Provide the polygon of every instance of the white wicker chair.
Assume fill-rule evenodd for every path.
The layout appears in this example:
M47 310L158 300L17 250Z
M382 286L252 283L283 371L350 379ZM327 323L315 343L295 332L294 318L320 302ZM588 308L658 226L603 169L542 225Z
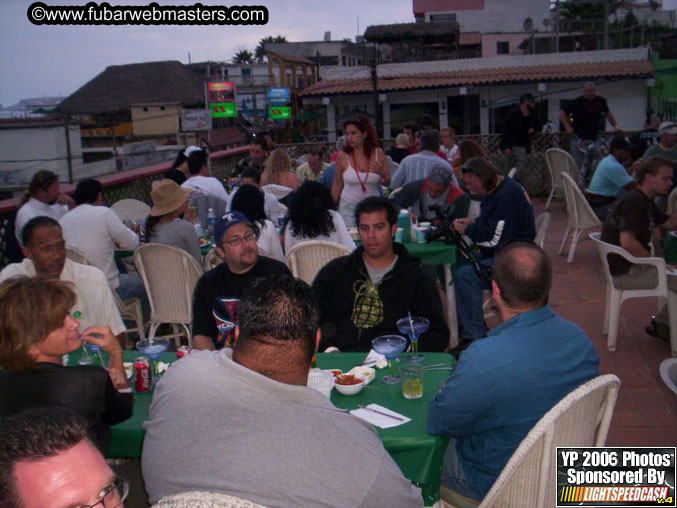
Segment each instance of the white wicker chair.
M131 298L123 301L118 295L116 291L111 288L111 292L121 317L124 321L130 321L135 323L136 327L127 329L128 334L134 332L138 334L140 339L145 339L145 330L140 300L137 298ZM71 260L78 263L93 266L93 264L87 259L85 255L75 249L66 248L66 257ZM127 346L131 344L128 339Z
M568 225L560 247L559 253L561 256L564 251L567 239L571 236L571 242L567 262L572 263L576 246L583 231L587 229L601 227L601 222L597 217L575 181L571 176L563 172L561 175L564 186L565 195L568 214Z
M579 179L579 171L573 158L568 152L558 148L551 148L546 150L545 155L546 166L550 174L552 186L545 208L547 210L554 194L557 189L563 189L563 184L560 175L563 171L571 176L576 183Z
M548 228L550 223L551 217L550 212L541 212L535 219L536 235L534 241L539 247L543 248L544 243Z
M192 316L192 296L194 287L203 272L200 266L190 254L184 250L162 244L153 243L144 245L135 250L134 261L144 282L151 310L149 337L154 337L159 324L167 323L173 325L174 333L168 337L174 337L178 346L180 343L180 336L184 335L188 338L188 342L192 347L192 337L190 327ZM181 326L186 334L180 333L177 329L177 325Z
M604 324L604 333L608 334L607 345L608 349L612 351L616 350L619 315L622 302L627 299L642 297L658 297L658 305L659 311L667 299L669 312L672 356L677 356L677 294L670 291L668 286L665 260L657 257L644 257L640 258L633 256L623 248L601 240L601 233L589 233L590 238L596 242L599 251L603 271L607 282ZM610 271L607 255L611 253L616 254L635 264L654 265L658 272L658 285L652 288L625 290L617 289L614 285L613 278Z
M130 225L133 221L146 218L150 212L150 208L147 204L135 199L123 199L114 203L111 208L117 215L124 224Z
M323 267L330 261L335 258L350 254L351 250L347 246L332 242L320 240L308 240L295 245L286 253L285 262L294 276L301 279L311 285L319 270Z
M479 504L471 502L466 497L455 498L450 490L444 489L443 506L479 506L479 508L541 508L553 506L556 494L555 453L558 446L576 447L595 446L604 446L609 428L620 385L620 379L611 373L592 379L567 395L540 419L515 451L490 490Z

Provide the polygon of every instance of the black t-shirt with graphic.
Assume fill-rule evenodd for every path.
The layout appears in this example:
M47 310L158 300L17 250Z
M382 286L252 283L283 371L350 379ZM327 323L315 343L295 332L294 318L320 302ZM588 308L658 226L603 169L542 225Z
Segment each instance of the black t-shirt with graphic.
M239 299L245 288L256 278L279 274L291 275L287 266L279 261L259 255L257 263L250 270L243 274L235 274L231 272L225 262L204 274L199 280L195 288L193 298L193 312L192 331L193 335L201 335L211 337L217 349L232 345L234 330L237 318Z

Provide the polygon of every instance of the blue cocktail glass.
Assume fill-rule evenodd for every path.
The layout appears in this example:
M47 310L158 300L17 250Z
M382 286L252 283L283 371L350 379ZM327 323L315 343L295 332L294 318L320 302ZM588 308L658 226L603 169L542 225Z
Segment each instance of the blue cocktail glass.
M412 345L413 354L408 357L407 361L412 362L418 362L423 361L424 357L418 353L418 342L421 334L425 333L428 329L430 323L428 319L423 317L414 317L405 317L398 320L396 324L400 332L408 335Z
M372 347L376 352L385 356L388 362L388 369L389 375L382 378L382 382L389 385L398 384L401 382L398 376L395 375L394 370L394 362L398 355L400 353L406 349L407 341L404 337L397 335L386 335L378 337L372 341Z
M165 338L153 338L151 339L144 339L137 342L136 349L149 358L151 362L151 370L154 383L159 376L158 367L158 361L162 353L164 353L169 348L169 341Z

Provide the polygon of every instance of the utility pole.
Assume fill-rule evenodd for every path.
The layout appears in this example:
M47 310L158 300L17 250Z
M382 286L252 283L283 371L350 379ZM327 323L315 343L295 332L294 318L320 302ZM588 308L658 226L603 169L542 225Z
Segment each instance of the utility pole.
M380 112L379 97L377 83L377 67L374 61L371 66L371 71L372 85L374 105L375 119L375 123L377 134L380 140L382 138L383 134L382 120Z

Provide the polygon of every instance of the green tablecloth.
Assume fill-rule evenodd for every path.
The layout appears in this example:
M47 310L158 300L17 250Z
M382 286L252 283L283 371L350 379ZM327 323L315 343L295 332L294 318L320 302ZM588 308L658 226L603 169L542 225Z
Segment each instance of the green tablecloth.
M429 506L439 499L439 481L444 453L448 439L426 434L427 411L428 405L445 379L450 375L451 371L441 370L426 372L424 382L424 394L421 399L409 400L403 398L400 385L385 385L379 381L387 373L387 369L377 370L376 379L358 395L346 396L334 390L331 399L335 406L351 410L374 402L413 419L406 424L388 429L376 429L384 445L406 477L421 487L425 504ZM142 425L147 418L153 392L135 393L134 412L130 419L112 427L112 440L107 456L113 458L140 458L144 431ZM318 366L325 369L336 368L347 371L364 360L366 353L317 353ZM443 363L449 367L455 364L453 357L442 353L424 353L425 359L423 365ZM123 351L123 360L128 363L141 354L135 351ZM175 361L175 352L162 354L161 361L170 362ZM69 355L69 364L77 364L77 352Z
M441 370L426 372L424 380L424 394L421 399L413 400L405 399L402 395L401 385L385 385L379 381L387 373L387 369L377 370L376 378L368 387L358 394L351 396L342 395L337 390L333 390L331 399L335 406L352 410L359 405L367 405L373 402L411 418L412 422L388 429L376 429L385 447L407 478L416 483L421 488L426 507L434 504L439 498L439 479L442 468L442 462L448 439L427 434L426 429L428 405L445 379L450 375L451 371ZM317 355L318 367L326 369L335 368L347 371L364 360L365 353L331 353ZM442 363L448 366L454 366L455 362L452 356L444 353L422 353L426 357L423 366Z
M452 272L456 264L457 254L457 248L455 245L447 244L440 240L436 240L429 243L405 242L403 244L407 249L410 255L421 258L423 265L442 265L447 264L451 265ZM356 245L360 245L361 241L356 241Z

